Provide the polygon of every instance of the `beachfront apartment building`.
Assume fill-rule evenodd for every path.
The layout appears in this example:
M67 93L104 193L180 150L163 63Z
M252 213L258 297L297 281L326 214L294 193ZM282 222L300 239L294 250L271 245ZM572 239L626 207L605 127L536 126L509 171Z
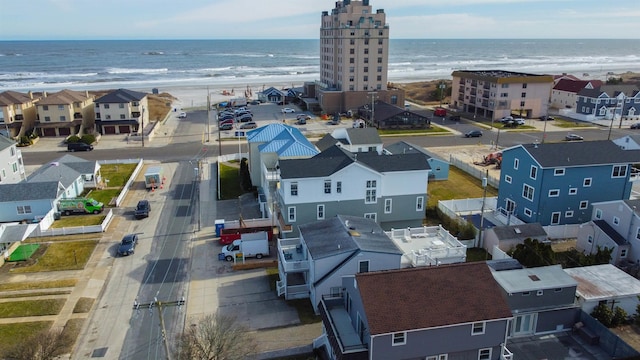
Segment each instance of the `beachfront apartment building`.
M36 108L35 103L39 100L33 96L33 92L23 93L9 90L0 93L0 133L13 138L22 136L29 133L35 126L36 118Z
M104 135L121 134L141 133L145 124L149 124L149 111L148 98L146 93L124 89L118 89L107 94L99 98L95 101L95 118L96 130Z
M550 106L559 109L575 109L577 101L578 92L584 89L593 89L602 85L602 81L598 80L583 80L561 79L555 84L551 92Z
M354 360L367 359L371 360L416 359L440 360L453 359L468 359L505 360L512 359L513 355L506 346L508 330L512 314L508 304L485 261L459 264L363 273L342 277L342 291L321 297L319 307L324 333L313 342L313 347L330 359Z
M418 153L390 155L379 155L376 151L352 153L338 146L333 146L308 159L288 159L280 160L277 165L279 182L274 201L282 238L296 237L299 225L325 219L339 214L364 217L374 220L385 230L396 228L416 227L422 225L427 198L427 186L430 168L425 156Z
M582 224L591 218L592 204L597 202L629 199L633 183L636 178L631 176L631 165L640 161L640 150L624 150L611 141L599 141L550 143L517 145L502 151L501 176L499 186L497 203L501 212L508 217L514 216L526 223L539 223L543 226L551 225Z
M452 72L452 82L451 107L459 110L495 120L511 115L528 118L538 117L547 114L549 103L549 98L553 84L553 75L540 75L497 70L480 70L472 71L460 70Z
M0 184L13 184L21 182L25 177L25 170L21 151L16 147L16 142L4 136L0 136Z
M51 94L44 93L43 96L36 105L37 111L37 117L35 126L40 136L47 137L76 135L80 136L85 133L90 133L94 131L94 121L95 117L94 106L94 97L87 92L89 91L81 92L65 89L58 92Z
M576 107L576 117L581 120L592 120L607 119L615 120L619 119L632 120L640 119L640 91L636 85L603 85L599 87L591 89L585 88L578 92Z
M321 108L327 113L331 114L356 109L365 104L372 102L372 97L393 105L404 106L404 90L388 88L389 26L386 22L386 15L382 8L374 11L368 0L336 0L334 9L322 12L320 34L320 80L316 82L316 97Z

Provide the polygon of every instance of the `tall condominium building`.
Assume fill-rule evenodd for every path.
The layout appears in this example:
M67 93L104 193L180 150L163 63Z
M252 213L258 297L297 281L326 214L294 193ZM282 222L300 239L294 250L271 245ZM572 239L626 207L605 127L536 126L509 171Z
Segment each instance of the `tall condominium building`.
M404 105L404 93L396 89L387 89L387 78L389 47L389 26L385 22L386 16L383 9L379 9L374 12L369 4L369 0L354 1L350 0L336 1L334 10L322 12L320 35L320 81L316 84L319 103L322 109L329 113L356 109L377 99L392 104Z

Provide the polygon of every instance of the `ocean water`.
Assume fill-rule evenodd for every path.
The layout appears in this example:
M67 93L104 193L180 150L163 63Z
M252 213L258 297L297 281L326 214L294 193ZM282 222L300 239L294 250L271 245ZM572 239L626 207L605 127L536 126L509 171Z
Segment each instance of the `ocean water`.
M319 40L159 40L120 41L102 40L95 41L0 41L0 90L32 91L69 89L142 88L177 86L259 85L263 83L299 86L304 82L319 79ZM581 77L604 79L607 73L640 72L640 40L507 40L430 40L390 39L389 82L400 82L449 79L453 70L497 69L538 74L553 74L570 73Z

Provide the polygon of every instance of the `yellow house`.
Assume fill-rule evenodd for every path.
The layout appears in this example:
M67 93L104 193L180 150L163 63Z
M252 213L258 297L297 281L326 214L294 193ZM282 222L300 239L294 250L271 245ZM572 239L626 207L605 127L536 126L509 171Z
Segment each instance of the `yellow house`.
M6 132L8 136L14 138L22 136L29 133L34 127L36 120L36 108L35 103L39 100L34 98L33 93L29 92L27 94L9 90L0 93L0 132Z
M95 117L94 108L94 97L89 95L88 91L80 92L66 89L49 95L45 92L43 97L37 104L37 114L36 127L40 136L65 136L76 135L80 136L86 133L93 133Z

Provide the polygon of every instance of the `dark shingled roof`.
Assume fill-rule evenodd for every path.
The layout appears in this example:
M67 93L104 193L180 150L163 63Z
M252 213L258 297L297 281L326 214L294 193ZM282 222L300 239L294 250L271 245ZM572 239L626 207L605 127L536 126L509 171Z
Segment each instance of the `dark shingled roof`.
M460 264L356 274L357 286L361 295L371 334L376 335L416 329L420 329L489 320L511 318L511 310L502 295L502 291L485 262L473 262Z
M55 199L64 191L64 187L57 181L50 181L46 182L38 182L36 183L22 182L14 184L6 184L0 185L0 202L13 202L48 199Z
M578 80L562 79L554 86L553 90L564 91L573 93L577 93L590 83L591 83L594 88L596 88L602 85L602 81L598 80Z
M624 245L628 244L627 240L621 235L610 225L605 221L603 220L594 220L593 223L597 226L610 238L618 245Z
M582 166L591 165L622 164L636 163L640 161L640 150L623 150L617 145L611 141L607 140L600 141L567 142L536 144L529 144L521 145L543 168ZM508 149L502 152L509 151Z
M352 253L359 249L363 251L395 254L402 255L403 253L395 244L384 232L380 226L374 221L360 217L342 215L338 215L329 219L306 224L299 226L300 235L304 240L313 259L318 259L344 253Z
M638 88L636 85L628 84L623 84L619 85L603 85L599 87L592 89L583 89L578 92L578 95L587 97L592 98L598 98L601 94L605 94L610 98L614 97L618 95L622 92L627 96L633 96L638 93Z
M3 136L0 136L0 151L2 151L16 144L16 142L15 141Z
M350 145L367 144L382 144L382 141L380 137L376 128L347 128L346 130L348 137Z
M133 101L139 101L143 99L148 95L145 93L131 90L123 89L118 89L107 94L101 97L94 102L97 103L129 103Z
M330 134L326 134L326 135L316 142L315 145L321 152L326 150L334 146L340 142L336 139Z
M543 227L538 223L526 223L521 225L501 226L497 226L492 229L496 235L499 240L507 239L522 238L531 238L536 237L547 236L547 234Z
M359 162L373 170L381 173L399 171L429 170L430 167L423 154L416 154L380 155L374 152L356 153L352 153L337 146L332 146L311 158L305 159L287 159L279 161L280 171L280 177L284 179L322 177L331 175L349 165L355 162Z

